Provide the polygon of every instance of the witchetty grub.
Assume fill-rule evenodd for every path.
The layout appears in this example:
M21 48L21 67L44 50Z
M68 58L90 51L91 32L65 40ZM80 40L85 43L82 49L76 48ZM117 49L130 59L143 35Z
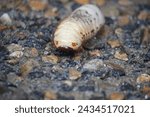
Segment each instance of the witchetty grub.
M56 47L57 48L61 50L68 50L66 51L72 50L74 51L79 49L85 41L86 41L95 35L97 35L96 34L104 24L105 22L104 16L103 15L99 8L97 6L90 4L86 4L88 5L84 5L78 8L74 11L72 12L70 16L69 16L60 23L57 28L54 34L54 43Z

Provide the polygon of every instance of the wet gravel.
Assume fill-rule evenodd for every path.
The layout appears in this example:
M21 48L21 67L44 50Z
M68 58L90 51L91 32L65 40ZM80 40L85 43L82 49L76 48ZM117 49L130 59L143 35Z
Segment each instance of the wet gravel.
M46 4L39 0L36 4L30 0L1 0L0 9L0 99L57 99L67 99L69 100L76 99L104 100L108 99L145 100L150 99L150 5L148 0L143 0L142 2L139 0L103 0L104 3L93 0L94 1L87 0L88 3L97 4L102 10L105 16L106 23L100 32L88 42L83 45L84 49L79 51L80 52L72 53L62 52L56 49L53 44L53 35L56 28L60 21L75 9L82 5L83 3L76 0L45 0ZM9 16L3 20L2 17L5 13Z

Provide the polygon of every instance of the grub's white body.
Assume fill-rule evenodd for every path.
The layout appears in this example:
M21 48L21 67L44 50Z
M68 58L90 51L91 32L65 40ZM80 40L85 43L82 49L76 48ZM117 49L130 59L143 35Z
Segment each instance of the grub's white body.
M57 48L68 50L67 49L77 50L83 43L85 41L89 39L95 35L100 29L105 22L104 16L103 15L99 8L94 5L88 4L80 7L74 11L72 13L70 16L63 20L57 28L54 35L54 43Z

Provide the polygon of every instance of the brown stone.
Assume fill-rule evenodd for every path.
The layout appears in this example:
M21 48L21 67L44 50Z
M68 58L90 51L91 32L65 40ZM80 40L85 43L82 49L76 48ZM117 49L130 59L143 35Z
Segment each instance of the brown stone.
M110 35L113 34L113 30L108 26L107 25L103 26L100 30L98 34L98 36L102 37L103 35L105 37Z
M142 39L141 37L141 44L144 45L149 46L150 40L150 27L145 27L144 30L144 34Z
M27 73L31 73L30 72L34 67L39 66L39 63L36 61L32 59L29 60L25 63L21 65L20 69L22 76L25 76L29 74Z
M124 52L120 51L116 51L114 57L121 60L128 61L128 55Z
M22 3L16 8L18 9L24 13L26 15L28 15L29 11L30 13L30 8L28 4Z
M125 72L124 68L118 64L117 64L110 62L105 62L106 65L113 69L123 71L121 72Z
M33 47L34 48L27 48L29 47L25 48L24 53L25 56L28 57L36 57L40 54L39 53L37 49Z
M111 17L118 17L119 13L119 12L117 4L113 3L115 4L106 4L105 7L104 7L101 9L104 15L104 16Z
M108 40L107 42L111 47L112 48L116 48L121 46L121 44L119 40Z
M18 34L17 32L17 37L20 39L25 39L27 36L27 34L23 32L19 32Z
M110 94L109 99L112 100L123 100L125 97L123 93L119 92L114 92Z
M147 11L144 10L140 12L138 16L138 19L141 20L145 20L149 18L150 18L150 13Z
M132 4L132 1L130 0L119 0L118 2L119 4L124 6L128 6Z
M92 3L97 5L102 6L106 3L106 0L91 0Z
M142 93L150 93L150 87L148 86L144 86L141 90Z
M19 76L12 72L10 73L8 73L7 76L7 80L9 83L16 84L20 83L23 79L23 78Z
M117 28L116 30L115 28L115 33L118 37L122 37L124 33L123 29L121 28Z
M76 0L74 1L80 4L87 4L91 1L89 0Z
M0 25L0 31L6 30L11 28L9 27L11 26Z
M90 56L98 57L102 55L102 52L99 50L93 50L89 52Z
M81 77L81 72L80 72L73 68L70 68L69 71L69 78L72 80L76 80Z
M123 15L125 16L119 16L118 18L118 22L119 26L124 26L129 24L130 23L130 19L128 15Z
M35 48L31 48L31 54L33 57L37 57L38 55L38 50Z
M42 61L47 62L54 63L55 64L59 62L59 57L54 55L47 55L42 57Z
M142 75L138 76L137 81L136 79L137 83L139 83L150 82L150 75L146 74L140 74Z
M30 6L32 10L38 11L46 9L48 5L48 1L46 0L29 0L29 6Z
M49 17L53 16L57 16L57 14L58 16L57 11L59 9L51 7L52 8L50 8L45 12L44 16L48 18Z
M44 99L47 100L56 100L57 98L56 92L55 94L53 91L45 91L44 94Z

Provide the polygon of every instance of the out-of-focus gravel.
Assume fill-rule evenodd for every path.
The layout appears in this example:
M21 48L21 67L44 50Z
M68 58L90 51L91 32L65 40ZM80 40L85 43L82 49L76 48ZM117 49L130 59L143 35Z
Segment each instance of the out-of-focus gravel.
M82 0L14 0L1 0L0 7L0 99L91 99L95 100L112 99L126 99L130 100L137 99L150 99L150 5L148 0ZM88 42L84 44L84 50L73 54L58 51L53 44L53 34L59 22L75 9L82 5L82 4L90 3L98 5L104 13L106 21L105 25L101 31Z

